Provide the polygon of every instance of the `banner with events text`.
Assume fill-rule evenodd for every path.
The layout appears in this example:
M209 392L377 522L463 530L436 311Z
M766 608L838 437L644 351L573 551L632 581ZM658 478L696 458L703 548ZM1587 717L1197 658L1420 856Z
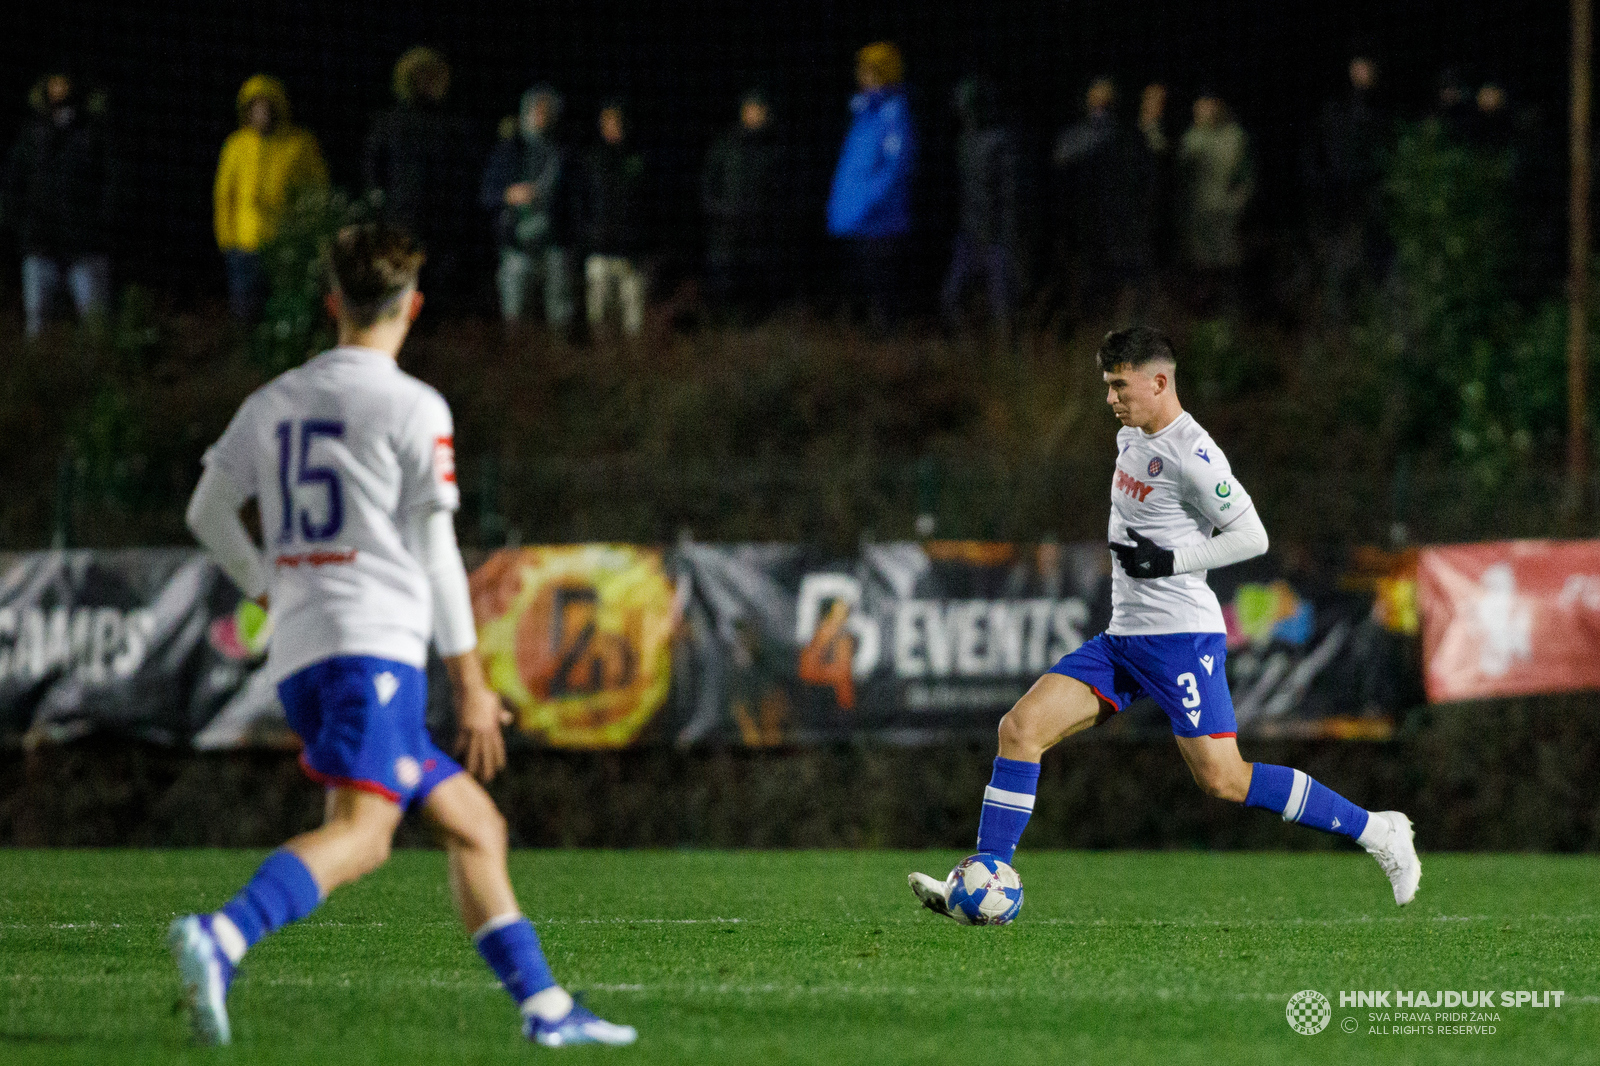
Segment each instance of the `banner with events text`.
M524 743L584 750L646 744L771 746L838 742L858 737L909 744L991 736L1000 717L1055 661L1104 628L1109 619L1109 555L1103 544L867 543L844 558L802 545L682 543L670 549L594 544L507 549L489 556L470 576L483 662ZM95 732L207 749L294 745L232 584L198 551L158 550L45 552L0 556L0 734L8 743L68 740ZM1242 735L1381 738L1391 734L1395 715L1422 699L1414 555L1290 550L1210 575L1227 619L1227 671ZM1105 727L1129 735L1159 735L1169 728L1159 709L1138 703ZM428 719L437 734L450 729L448 691L435 661Z

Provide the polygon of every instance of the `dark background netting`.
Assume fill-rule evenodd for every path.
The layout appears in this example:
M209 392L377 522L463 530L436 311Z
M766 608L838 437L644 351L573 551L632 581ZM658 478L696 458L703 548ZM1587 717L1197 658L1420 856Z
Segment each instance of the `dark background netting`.
M923 150L917 183L919 258L930 289L946 255L953 205L952 85L965 73L988 73L1000 83L1006 110L1028 144L1041 182L1049 137L1079 113L1083 87L1094 74L1109 73L1122 85L1125 111L1148 80L1170 84L1169 124L1180 133L1195 90L1211 85L1232 103L1253 139L1258 171L1256 226L1274 234L1293 231L1304 212L1295 163L1305 130L1323 100L1344 89L1345 63L1356 48L1376 55L1383 66L1382 95L1399 116L1426 111L1441 67L1455 67L1469 84L1490 77L1507 84L1514 106L1537 111L1549 154L1563 157L1568 45L1566 5L1464 0L1416 2L1194 2L842 3L832 0L642 4L607 1L420 3L115 4L68 0L12 7L0 36L0 131L8 140L25 116L27 89L48 64L69 61L103 90L127 148L125 211L117 260L119 280L139 280L187 301L221 295L221 268L210 235L210 187L220 143L236 123L233 98L242 80L261 70L286 81L298 122L318 134L336 184L358 192L361 141L373 114L390 105L391 66L402 51L423 42L441 49L454 67L453 105L476 122L485 156L523 88L548 80L568 94L565 137L576 144L592 141L594 109L606 95L625 93L635 109L637 134L654 161L668 259L692 267L699 241L695 185L705 148L733 118L736 94L752 84L768 86L785 133L799 155L816 225L795 252L811 285L828 275L820 209L847 115L855 48L882 37L900 43ZM491 270L486 223L467 240L483 252L480 286L488 298Z

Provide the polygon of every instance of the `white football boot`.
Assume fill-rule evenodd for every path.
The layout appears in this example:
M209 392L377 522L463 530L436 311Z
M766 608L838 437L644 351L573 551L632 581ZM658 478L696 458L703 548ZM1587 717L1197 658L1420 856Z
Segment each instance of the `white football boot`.
M183 986L183 1002L196 1040L205 1045L227 1045L231 1039L231 1028L226 1006L227 987L233 968L212 933L208 915L188 915L176 919L169 925L167 943L179 970Z
M1380 821L1388 832L1375 832L1371 824L1358 841L1378 862L1391 883L1396 904L1403 907L1415 898L1421 875L1421 865L1414 844L1414 831L1410 819L1403 813L1396 811L1370 812L1370 821Z
M962 917L948 907L948 887L946 882L918 872L914 872L908 875L908 882L914 894L924 907L940 915L962 922Z

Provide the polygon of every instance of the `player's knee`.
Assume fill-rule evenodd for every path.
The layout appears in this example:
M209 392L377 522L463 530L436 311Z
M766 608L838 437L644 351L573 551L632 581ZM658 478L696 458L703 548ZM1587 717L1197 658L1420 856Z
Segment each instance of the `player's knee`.
M1026 711L1019 706L1007 712L1002 718L998 726L999 745L1002 752L1030 751L1041 746L1034 737Z
M474 846L482 850L501 852L507 850L508 826L506 819L492 803L488 803L477 821L472 833Z
M448 842L456 846L468 848L476 851L502 853L507 849L508 833L508 823L503 815L487 795L483 794L472 803L455 825L448 830Z
M392 833L371 833L364 842L363 853L367 872L375 870L385 864L390 857L392 846Z
M1241 763L1237 766L1220 763L1207 763L1194 769L1194 777L1200 788L1208 795L1216 798L1238 803L1243 802L1248 792L1249 775L1241 775L1239 771L1247 764Z
M371 872L384 864L389 858L393 829L373 819L365 822L358 822L350 826L345 837L345 846L349 855L352 877L359 877Z

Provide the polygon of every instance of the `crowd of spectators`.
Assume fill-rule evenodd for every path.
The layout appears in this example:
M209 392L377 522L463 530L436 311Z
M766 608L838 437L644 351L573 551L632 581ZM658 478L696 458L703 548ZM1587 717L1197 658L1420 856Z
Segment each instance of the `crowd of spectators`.
M919 175L919 126L940 116L914 114L902 54L892 42L876 42L856 53L856 91L821 219L801 209L810 202L772 95L756 86L738 96L731 125L708 147L698 183L708 304L739 320L760 318L796 289L793 243L822 228L839 248L843 302L881 331L907 313L915 216L914 179L948 186L956 230L936 302L945 322L957 327L976 309L1001 326L1011 323L1033 281L1074 313L1137 318L1159 292L1223 314L1234 310L1251 248L1246 232L1258 186L1250 135L1219 90L1205 85L1192 95L1184 122L1171 121L1169 86L1149 83L1127 114L1111 77L1091 80L1079 116L1048 140L1045 159L1030 158L1034 137L1007 121L996 83L979 75L962 79L953 93L954 173ZM581 298L590 329L641 333L663 230L660 175L638 141L628 101L611 97L592 114L593 133L579 144L561 135L564 96L549 83L529 87L486 159L470 122L450 105L451 68L436 50L418 47L403 54L393 71L394 106L373 119L360 156L363 190L388 219L412 229L429 249L428 297L451 308L493 274L501 317L511 323L539 318L561 334L576 325ZM0 210L20 244L27 333L38 335L65 285L80 317L95 321L106 310L112 265L110 236L121 186L117 148L100 119L101 108L68 71L42 77L30 97L33 113L6 160ZM1329 100L1304 134L1300 158L1308 244L1319 274L1322 312L1333 322L1346 320L1354 294L1385 270L1381 161L1394 136L1394 117L1378 102L1376 61L1357 55L1348 65L1348 89ZM260 317L267 292L261 255L298 196L328 187L328 173L316 136L294 124L284 84L258 73L237 94L238 127L222 144L214 185L214 230L233 316L246 323ZM1503 86L1490 80L1473 89L1449 70L1440 77L1433 113L1452 136L1493 151L1514 149L1518 136ZM489 221L496 262L479 263L459 236ZM1047 178L1045 203L1028 194L1035 171ZM1043 229L1051 235L1040 256L1032 238Z

